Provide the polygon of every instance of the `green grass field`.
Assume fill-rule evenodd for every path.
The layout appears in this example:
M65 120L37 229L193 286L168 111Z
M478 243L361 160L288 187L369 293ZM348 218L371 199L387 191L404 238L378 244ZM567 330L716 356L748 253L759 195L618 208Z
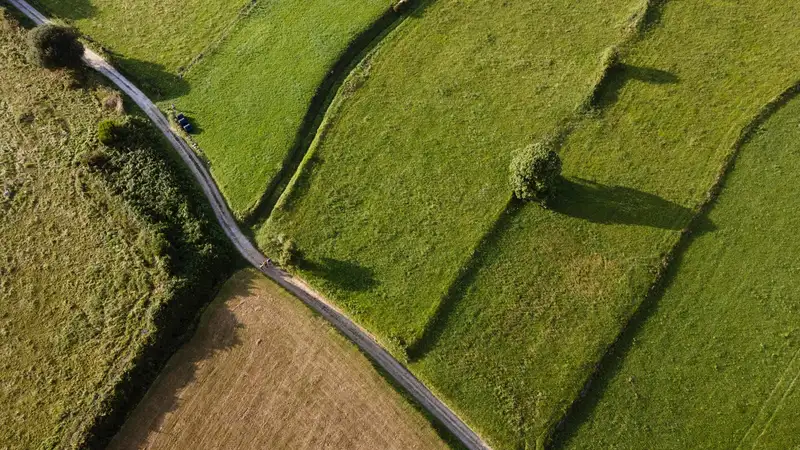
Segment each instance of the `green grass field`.
M4 380L0 395L0 442L6 448L84 448L89 439L104 439L109 423L119 419L128 394L135 395L137 383L146 383L165 355L187 328L183 319L193 317L200 302L208 301L231 259L221 257L220 231L209 229L204 207L190 200L198 195L164 158L168 147L130 148L123 152L103 148L95 137L98 121L116 114L101 108L101 101L110 91L89 78L81 87L65 72L48 72L29 65L25 60L24 31L4 20L0 9L0 160L0 379ZM82 163L83 155L99 151L107 152L109 164L105 172L95 172ZM182 205L167 204L178 199Z
M473 248L503 209L511 194L505 181L511 152L546 134L570 117L590 91L605 49L620 40L639 2L630 0L575 2L552 0L541 2L509 1L500 6L484 2L433 1L390 34L345 85L305 163L304 172L259 237L263 245L272 234L285 233L296 240L307 259L301 273L384 340L402 347L418 339L457 273L469 258Z
M680 445L697 448L760 448L787 449L800 447L797 414L800 409L800 302L796 293L800 278L800 244L796 237L800 221L797 211L800 180L800 99L796 99L775 114L743 149L708 218L718 227L713 231L697 235L671 272L665 293L655 299L645 320L620 347L591 394L593 404L567 448L675 448Z
M135 80L165 110L174 104L191 119L197 131L195 138L210 164L214 176L235 215L241 219L253 212L294 151L303 122L316 91L350 43L382 15L390 6L389 0L349 0L336 2L289 0L262 1L228 0L216 2L157 2L150 0L136 0L132 2L73 0L37 0L37 4L59 17L69 19L83 32L115 52L114 62Z
M189 112L203 130L196 138L211 163L212 172L235 213L240 217L252 212L274 178L278 176L287 155L294 150L296 138L313 96L340 55L360 31L376 20L389 7L386 0L351 0L334 2L293 0L278 0L260 3L250 16L241 22L221 47L189 73L186 79L191 87L189 93L176 101L179 109Z
M533 206L519 207L498 222L474 261L462 273L418 347L411 368L498 448L541 445L577 396L594 367L644 297L660 265L707 192L740 133L764 104L795 81L800 69L793 45L799 31L790 24L796 8L782 3L751 5L673 2L655 7L648 16L649 31L623 49L621 65L611 72L595 100L596 113L587 115L566 141L562 154L568 180L550 211ZM430 318L436 304L507 197L505 152L550 130L532 131L526 126L548 126L527 112L530 123L519 123L497 111L521 113L512 106L515 92L534 96L521 78L508 85L512 93L479 94L503 85L499 74L513 65L483 70L492 79L472 88L473 73L442 57L449 54L430 42L427 62L404 63L403 44L413 47L415 56L422 57L422 41L410 24L378 50L362 87L346 101L321 139L314 164L271 226L296 237L312 265L303 274L384 337L415 337ZM443 39L453 39L479 67L481 54L465 43L466 38L428 26L422 30ZM464 8L472 14L461 22L448 13L446 23L478 39L487 33L473 29L475 8ZM543 108L533 96L525 105L553 117L548 127L554 127L559 110ZM441 99L448 73L459 82L453 98ZM563 82L556 97L542 97L552 108L571 94ZM518 144L492 145L489 138L512 139L517 132ZM537 81L555 84L563 69ZM563 103L562 118L580 98ZM395 109L390 101L394 85L399 87ZM502 55L511 57L514 49L506 41ZM592 70L574 74L589 82ZM481 117L485 128L479 133L474 117ZM398 86L401 79L414 79L413 86ZM602 14L583 15L603 24ZM597 55L609 44L595 41ZM592 47L585 41L575 41L585 51ZM527 43L541 42L525 33ZM424 78L429 69L436 82ZM561 3L555 11L569 10Z
M98 44L120 56L115 59L115 64L133 77L151 95L165 99L184 94L188 87L177 78L179 71L188 67L193 59L208 49L213 48L217 40L224 35L239 18L239 12L248 5L248 0L220 0L212 1L192 0L177 2L165 2L157 0L32 0L30 3L48 15L63 19L79 28L81 32L92 37Z

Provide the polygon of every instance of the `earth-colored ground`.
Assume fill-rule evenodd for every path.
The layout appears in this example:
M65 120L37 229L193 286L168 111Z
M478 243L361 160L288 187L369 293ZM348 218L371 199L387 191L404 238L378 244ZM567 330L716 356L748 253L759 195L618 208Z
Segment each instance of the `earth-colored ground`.
M235 274L205 314L196 334L173 358L112 443L110 449L226 448L231 449L272 448L400 449L447 448L429 423L416 411L376 372L367 359L320 318L316 317L296 300L254 270L246 270Z

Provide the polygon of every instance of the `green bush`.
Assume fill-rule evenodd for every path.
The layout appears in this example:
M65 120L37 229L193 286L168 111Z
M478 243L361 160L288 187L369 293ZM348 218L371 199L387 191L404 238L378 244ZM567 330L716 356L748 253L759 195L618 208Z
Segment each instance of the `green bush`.
M302 257L300 252L297 247L296 242L292 239L283 234L280 234L270 239L267 250L270 255L274 257L274 262L281 267L290 267L298 265Z
M404 13L410 9L411 1L412 0L398 0L393 3L392 8L394 12L400 14Z
M284 267L288 267L296 265L299 259L299 253L298 249L294 240L288 238L283 240L278 255L278 264Z
M120 142L123 136L122 127L115 120L107 119L102 121L98 124L97 137L102 144L109 146L115 146Z
M47 24L36 27L29 32L28 41L30 58L35 63L45 68L78 67L85 48L78 39L79 35L74 29L62 26Z
M555 146L552 141L546 141L529 145L519 150L514 156L510 165L510 183L514 194L519 200L545 202L554 192L555 186L560 178L562 167L561 161L555 150Z

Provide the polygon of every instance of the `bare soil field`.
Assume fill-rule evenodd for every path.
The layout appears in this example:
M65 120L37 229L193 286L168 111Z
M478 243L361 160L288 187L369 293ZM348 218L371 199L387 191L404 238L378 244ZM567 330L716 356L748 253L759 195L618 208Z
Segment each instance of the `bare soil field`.
M206 312L196 334L187 345L177 352L111 444L110 449L224 448L228 449L263 448L411 449L447 448L428 421L409 405L374 369L367 359L320 318L316 317L288 294L253 270L245 270L232 277Z

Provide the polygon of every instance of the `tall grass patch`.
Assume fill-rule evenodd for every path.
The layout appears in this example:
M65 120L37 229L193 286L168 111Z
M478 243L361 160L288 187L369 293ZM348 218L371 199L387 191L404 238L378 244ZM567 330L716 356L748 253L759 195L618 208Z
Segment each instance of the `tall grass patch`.
M232 261L221 231L214 227L194 185L169 159L166 147L151 128L143 130L144 141L133 141L120 149L104 147L95 136L100 121L120 117L100 104L108 90L86 73L81 87L65 71L47 72L26 62L23 30L0 18L0 52L4 57L0 72L0 297L0 376L4 383L0 396L0 442L13 448L82 448L101 445L166 358L190 325L200 306L211 297Z

